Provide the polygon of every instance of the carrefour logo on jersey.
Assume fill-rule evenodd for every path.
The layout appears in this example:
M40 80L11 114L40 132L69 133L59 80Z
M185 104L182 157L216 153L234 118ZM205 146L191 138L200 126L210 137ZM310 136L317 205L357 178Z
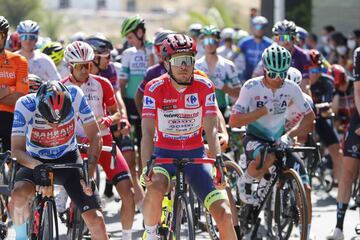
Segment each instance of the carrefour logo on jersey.
M26 122L25 123L25 119L22 113L21 112L16 110L14 113L13 126L14 127L21 127L25 126Z
M211 93L207 95L206 98L205 106L207 107L210 106L215 106L215 93Z
M155 109L155 102L154 98L147 96L145 96L143 102L143 108L150 109Z
M186 94L185 97L185 107L192 108L199 107L199 105L198 94L196 93L194 94Z

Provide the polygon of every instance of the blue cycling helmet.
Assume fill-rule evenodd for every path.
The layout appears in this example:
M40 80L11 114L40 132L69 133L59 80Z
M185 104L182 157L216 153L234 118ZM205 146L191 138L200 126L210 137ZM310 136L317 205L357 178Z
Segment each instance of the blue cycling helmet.
M296 27L296 37L300 40L305 40L308 35L308 33L304 28L297 26Z
M23 34L31 34L38 35L40 30L40 28L37 22L30 20L25 20L20 22L17 27L17 31L20 35Z

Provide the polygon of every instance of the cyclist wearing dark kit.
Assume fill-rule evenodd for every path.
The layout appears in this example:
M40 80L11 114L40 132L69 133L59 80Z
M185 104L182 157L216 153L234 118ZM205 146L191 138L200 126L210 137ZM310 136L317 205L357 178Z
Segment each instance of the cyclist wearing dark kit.
M21 97L17 102L15 108L11 142L12 142L12 153L22 167L16 173L14 189L11 194L11 199L9 206L16 233L16 240L27 240L26 221L29 215L28 205L35 193L35 188L44 195L49 196L51 187L49 174L43 163L73 163L82 161L78 151L75 136L75 123L79 117L86 134L90 140L89 157L89 175L93 176L102 145L102 141L99 128L83 93L78 87L72 86L66 87L58 81L48 81L41 86L36 94L31 94ZM55 183L64 186L70 197L80 209L83 218L91 233L93 239L108 239L106 232L104 219L100 209L100 200L97 193L93 193L92 189L86 186L78 169L63 169L54 171Z
M352 113L350 120L350 125L347 132L343 151L344 155L342 164L342 168L341 177L339 181L338 195L337 198L337 212L336 216L337 220L336 226L332 233L326 239L337 240L344 240L343 226L345 215L352 192L352 188L351 186L354 180L358 177L358 173L360 156L360 115L359 117L360 109L360 48L357 48L354 52L354 61L353 65L354 81L354 91L355 99L356 111Z

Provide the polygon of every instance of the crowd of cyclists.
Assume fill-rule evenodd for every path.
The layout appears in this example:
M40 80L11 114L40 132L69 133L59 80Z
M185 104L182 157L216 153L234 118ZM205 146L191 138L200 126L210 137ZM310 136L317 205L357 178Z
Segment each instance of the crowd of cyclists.
M242 141L246 162L242 169L244 173L237 183L241 201L248 204L257 205L262 197L262 189L269 180L269 171L275 160L275 154L268 154L263 167L258 169L261 149L268 144L286 147L306 143L309 134L314 132L329 160L329 167L338 190L336 224L328 239L344 240L343 225L351 194L351 186L358 174L360 154L360 30L354 30L347 37L330 25L323 28L320 39L292 21L282 20L272 25L272 36L265 36L266 29L271 27L264 16L252 16L250 32L232 28L220 28L210 25L192 24L182 33L160 28L153 38L147 35L145 19L137 15L126 18L121 25L121 35L126 41L116 47L102 32L86 36L78 34L67 44L48 39L40 41L40 25L32 20L21 21L13 33L5 16L0 16L0 135L3 151L9 150L21 166L17 171L9 205L17 240L28 239L26 226L29 215L29 203L37 190L48 196L50 183L48 170L44 167L44 163L82 162L77 143L88 143L89 175L94 178L98 163L106 174L106 186L103 194L84 184L80 171L73 169L55 172L55 183L61 185L57 188L56 205L60 218L65 213L68 196L79 207L92 239L109 239L102 210L103 202L114 200L114 186L121 199L120 220L123 239L132 239L132 227L136 211L143 215L145 232L144 239L151 240L157 239L158 222L161 216L161 202L175 173L174 165L154 167L151 179L143 171L152 156L160 158L192 158L215 157L226 150L229 139L225 124L233 128L246 126L246 134ZM214 182L211 167L204 164L185 167L187 182L215 220L222 239L239 239L239 223L233 222L231 207L225 189L226 182ZM308 239L311 239L311 186L306 166L294 166L303 182L309 206ZM101 150L103 146L111 146L116 141L116 155ZM255 181L259 182L257 189L251 187ZM204 137L208 145L205 149ZM294 154L291 158L300 158Z

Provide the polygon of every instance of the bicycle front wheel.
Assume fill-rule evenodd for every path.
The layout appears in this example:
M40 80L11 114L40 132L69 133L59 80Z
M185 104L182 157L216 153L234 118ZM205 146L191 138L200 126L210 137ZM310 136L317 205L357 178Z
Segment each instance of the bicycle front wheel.
M175 234L173 238L177 240L182 239L195 240L195 233L194 228L193 215L189 202L188 198L185 196L179 196L177 200L176 220L175 225Z
M51 240L55 239L58 240L58 233L56 224L57 224L54 213L56 213L55 204L53 201L46 201L44 204L41 219L41 225L38 239L45 240Z
M294 169L287 169L289 170L284 170L277 186L275 196L275 212L274 217L279 239L281 240L283 239L285 240L290 238L292 231L294 227L298 228L301 240L306 240L308 232L308 212L306 196L304 188L301 180L299 176Z

